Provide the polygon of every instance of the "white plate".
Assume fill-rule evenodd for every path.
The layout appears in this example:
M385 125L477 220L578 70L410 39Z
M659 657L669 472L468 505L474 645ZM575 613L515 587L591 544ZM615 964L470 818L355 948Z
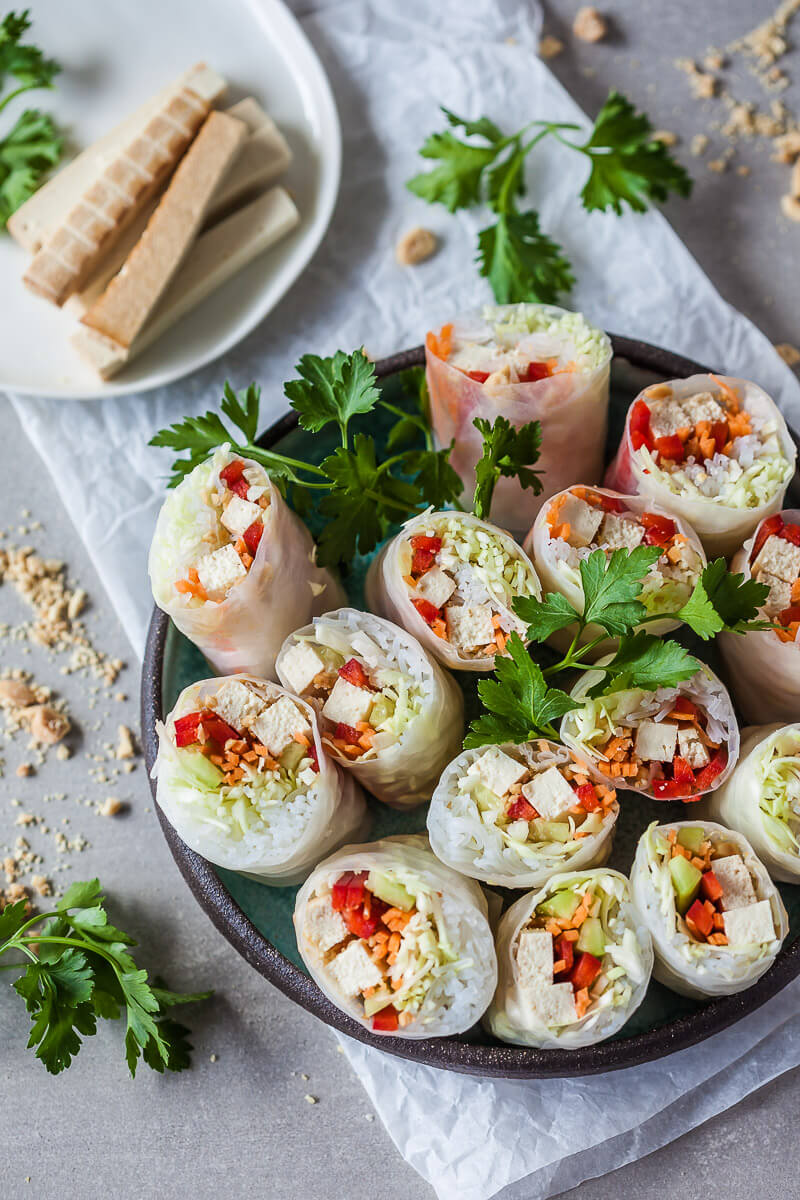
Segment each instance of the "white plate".
M195 62L206 61L229 80L228 104L252 93L276 121L291 145L295 161L280 182L291 191L302 217L298 228L192 311L115 378L105 384L81 362L69 341L75 319L30 293L20 281L29 257L8 235L0 235L0 276L3 298L0 326L0 388L18 393L85 399L142 391L173 381L225 353L265 317L302 271L324 236L337 197L341 160L341 133L331 90L317 56L292 15L279 0L129 0L103 0L103 4L38 0L33 13L36 22L27 37L63 65L54 91L31 92L14 102L0 119L0 132L27 106L51 111L79 149L89 144L160 87Z

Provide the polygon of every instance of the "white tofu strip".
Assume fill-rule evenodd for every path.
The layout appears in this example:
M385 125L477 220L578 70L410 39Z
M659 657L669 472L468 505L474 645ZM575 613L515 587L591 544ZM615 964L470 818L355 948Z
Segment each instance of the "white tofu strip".
M292 155L287 142L274 122L253 98L248 98L225 110L228 115L244 121L249 131L229 171L220 182L212 198L203 226L206 230L271 183L289 167ZM83 287L71 295L64 304L65 309L80 318L96 301L123 265L140 238L159 201L156 197L125 231Z
M108 379L167 331L170 327L271 246L289 233L299 222L299 213L287 192L281 188L274 188L217 225L199 238L151 317L131 347L126 350L94 330L82 326L72 337L73 345L104 379Z
M16 241L34 255L56 230L83 195L101 175L108 163L143 130L154 114L185 86L211 105L221 98L228 84L217 72L203 64L197 64L161 89L110 131L79 154L40 188L9 219L7 228Z
M121 270L98 300L82 319L83 323L127 349L141 330L194 241L204 218L217 185L228 169L247 133L245 124L223 113L212 112L207 117L194 142L180 164L141 238Z

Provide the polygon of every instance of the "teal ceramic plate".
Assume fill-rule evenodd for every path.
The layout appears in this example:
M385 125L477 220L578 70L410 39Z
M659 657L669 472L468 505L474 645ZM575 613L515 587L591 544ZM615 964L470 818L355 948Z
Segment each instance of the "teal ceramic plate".
M510 1078L572 1076L616 1069L655 1059L708 1038L762 1004L800 973L800 887L779 885L790 919L790 933L772 968L747 991L703 1004L685 999L652 980L646 999L619 1034L606 1042L576 1050L537 1050L503 1045L478 1028L457 1037L421 1040L376 1037L329 1002L306 973L296 947L291 917L297 888L273 888L211 865L182 842L158 809L160 823L178 865L195 896L216 926L256 969L298 1003L335 1028L396 1055L444 1068ZM157 752L156 725L186 685L211 673L200 653L175 630L165 615L156 608L151 622L142 680L142 731L149 770ZM703 366L647 344L615 336L608 455L616 448L629 404L639 390L656 379L675 378L707 370ZM639 835L654 818L664 822L682 815L682 805L651 801L630 792L624 796L610 865L628 873ZM300 430L292 413L266 432L261 443L319 462L333 447L324 433L311 435ZM408 369L425 361L421 347L376 364L385 397L397 405L407 404ZM373 819L371 840L392 833L425 831L426 806L401 814L370 799ZM358 559L344 582L353 605L363 608L363 581L368 559ZM477 712L475 674L456 676L464 688L468 718ZM377 429L374 413L369 416L369 431L379 439L389 428ZM790 491L791 504L800 503L800 481L796 478ZM314 531L314 514L306 518Z

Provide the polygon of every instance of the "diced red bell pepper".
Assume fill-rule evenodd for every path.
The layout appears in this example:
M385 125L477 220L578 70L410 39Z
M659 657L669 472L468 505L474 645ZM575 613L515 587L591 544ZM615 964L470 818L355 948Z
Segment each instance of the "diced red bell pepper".
M246 498L250 486L244 475L245 465L241 460L235 459L220 471L220 478L226 485L229 489L242 498Z
M655 443L650 424L650 410L647 404L641 400L636 400L632 407L629 419L629 427L632 446L635 451L644 446L651 450L655 449Z
M346 871L333 883L331 901L332 906L335 911L341 911L345 909L347 898L347 892L350 881L354 878L354 873L350 871Z
M702 897L714 903L722 897L723 891L722 887L712 869L708 870L703 873L701 880L700 887Z
M683 461L685 452L683 443L677 434L656 437L654 440L654 447L658 451L660 458L672 461Z
M435 554L430 550L416 549L413 554L411 571L412 575L417 576L421 575L428 571L434 565L435 559Z
M652 781L652 788L656 799L673 799L682 798L686 790L686 785L679 782L673 779L658 779Z
M243 533L243 539L248 550L251 555L255 556L262 536L264 527L262 521L256 520Z
M524 371L518 372L520 382L534 382L551 376L551 369L549 364L540 362L530 362Z
M581 952L578 956L568 978L576 992L584 988L590 987L602 970L602 962L588 952Z
M374 690L361 664L354 658L350 658L338 671L338 675L345 680L354 686L365 689Z
M320 769L317 750L315 743L312 741L307 750L308 755L311 760L313 770L317 773L319 773Z
M537 810L523 797L519 796L509 807L507 811L508 818L512 821L523 819L529 821L538 816Z
M574 943L561 936L555 940L555 961L563 960L565 965L562 972L559 972L559 975L568 973L572 969L574 960Z
M441 615L440 610L430 602L422 598L412 598L412 603L421 617L430 627Z
M786 540L796 545L800 546L800 525L794 524L785 524L779 535L782 539Z
M358 745L361 734L357 729L345 723L340 722L335 725L335 737L349 745Z
M711 435L714 440L715 446L715 452L721 452L729 439L729 429L727 421L721 421L712 423L711 431Z
M707 937L711 932L713 928L713 918L700 899L696 899L686 913L685 918L687 924L692 931L700 933L703 937Z
M673 759L673 778L676 782L693 787L695 779L694 771L688 761L679 755L675 755Z
M695 718L699 716L699 710L696 704L687 697L683 696L678 696L673 705L673 711L682 714L686 716Z
M577 799L581 806L588 812L594 812L599 806L599 801L595 786L588 782L579 786L576 790Z
M375 1014L372 1020L372 1027L374 1031L393 1032L397 1030L399 1022L399 1015L394 1006L390 1004Z
M349 931L357 937L362 938L370 938L375 932L379 923L379 917L376 913L367 916L363 909L358 907L346 907L344 917Z
M606 512L617 513L621 513L625 511L625 507L622 502L614 497L604 495L600 493L592 493L592 499Z
M792 605L780 613L778 617L779 623L784 626L788 626L800 620L800 605Z
M199 726L203 715L199 710L176 719L175 724L175 738L177 747L183 747L197 742Z
M202 717L202 725L206 736L223 747L228 740L239 739L240 733L216 714L206 711Z
M710 789L719 775L723 772L727 764L728 758L727 750L721 746L715 753L708 764L695 774L695 785L699 793Z
M646 530L644 538L645 544L664 548L669 545L676 533L676 527L675 522L668 518L656 513L645 512L639 517Z
M442 538L438 536L421 535L414 535L411 539L411 545L414 550L426 550L434 554L438 553L442 546Z
M762 522L755 539L750 557L751 562L755 560L763 546L769 537L773 535L780 536L784 527L784 522L780 514L776 514Z
M481 384L485 382L489 377L489 372L475 370L466 372L467 377Z
M333 886L331 899L332 907L337 911L343 911L350 908L360 908L363 904L366 893L365 883L368 876L367 872L356 873L351 871L345 871L336 881Z

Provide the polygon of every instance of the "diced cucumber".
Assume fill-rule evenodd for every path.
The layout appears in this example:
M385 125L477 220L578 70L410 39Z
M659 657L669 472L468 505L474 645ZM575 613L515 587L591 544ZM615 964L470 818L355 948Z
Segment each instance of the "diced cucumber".
M587 952L601 960L605 951L606 938L601 920L596 917L587 917L580 927L578 940L576 944L578 950Z
M674 890L676 894L678 911L682 914L686 912L696 897L699 891L702 874L695 866L682 856L677 856L670 859L669 864L669 869Z
M697 854L702 843L706 840L704 831L702 827L684 827L677 832L677 842L692 854Z
M392 717L395 710L395 705L393 701L384 695L378 695L372 706L369 717L370 722L375 729Z
M558 842L562 843L567 842L570 838L570 828L568 822L550 821L539 819L535 819L533 823L535 831L535 839L546 842Z
M579 906L581 897L569 888L554 893L551 897L541 902L537 907L536 911L538 915L553 917L559 919L571 919Z
M364 998L364 1009L366 1017L370 1017L393 1002L394 997L392 993L387 993L375 993L372 995Z
M579 827L581 832L591 835L597 834L602 831L603 823L603 818L599 812L594 812L587 815Z
M480 812L488 811L495 812L503 807L502 800L494 792L481 782L476 782L470 790Z
M414 908L415 900L402 883L379 871L371 870L368 877L367 886L371 892L386 903L403 911L409 911Z
M197 750L181 749L180 753L181 770L190 783L202 790L214 790L220 787L223 777L222 773L215 764L211 763L207 757Z
M282 767L288 772L296 770L303 758L307 756L307 748L298 743L293 741L287 745L280 755L280 762Z

